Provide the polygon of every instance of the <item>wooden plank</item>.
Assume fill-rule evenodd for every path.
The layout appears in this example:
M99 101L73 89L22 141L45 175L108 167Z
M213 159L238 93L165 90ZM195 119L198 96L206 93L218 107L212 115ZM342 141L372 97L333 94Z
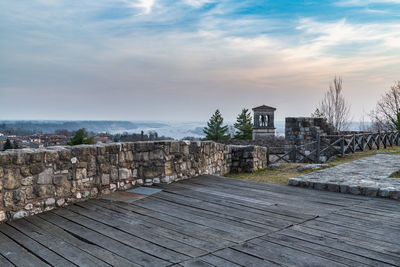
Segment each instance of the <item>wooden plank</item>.
M69 220L51 212L43 214L39 214L40 217L47 221L57 225L70 233L83 239L87 242L95 244L135 263L144 266L154 265L157 266L163 266L168 264L168 261L162 259L143 252L145 250L147 250L151 253L161 253L156 256L163 257L163 251L160 251L159 247L151 244L144 243L140 243L140 240L135 240L133 237L130 246L116 240L120 237L115 235L111 228L95 222L89 221L84 218L78 218L77 223L73 220ZM82 224L87 224L97 230L97 232L83 226ZM174 256L169 254L165 257L171 259L172 264L174 261ZM121 238L125 238L130 237L123 233ZM102 234L107 234L116 238L117 239L111 238ZM62 209L63 213L67 213L69 211ZM179 258L175 261L178 262L183 259Z
M180 183L177 183L175 188L165 187L163 191L179 195L184 196L195 198L200 200L209 202L217 204L221 206L225 206L235 208L235 209L248 211L257 214L262 214L273 218L277 218L289 221L293 223L301 222L316 217L311 215L305 215L301 213L284 210L275 206L258 204L225 196L217 196L213 194L209 194L204 192L199 192L190 190L191 186Z
M238 179L238 178L217 177L211 176L202 176L195 178L182 181L183 184L190 184L203 186L218 188L233 187L237 193L238 192L248 193L249 191L264 194L262 195L274 194L274 196L286 196L287 198L296 197L300 197L304 200L314 201L317 199L325 200L334 204L335 201L342 204L349 206L353 204L357 204L372 199L364 196L348 195L338 194L334 192L311 190L304 190L304 188L294 187L283 185L261 182ZM253 199L257 196L250 195Z
M7 259L0 254L0 266L5 267L11 267L16 265L13 264Z
M386 223L389 225L395 226L397 225L399 221L397 220L390 220L392 219L386 220L378 215L373 214L369 213L359 212L355 210L347 210L344 209L340 211L341 214L346 216L360 218L364 218L362 217L368 218L381 220L385 220L385 224Z
M172 231L163 227L155 226L139 219L133 216L128 217L123 214L87 203L81 203L78 205L71 207L71 210L86 216L97 220L121 230L129 233L149 241L149 240L167 248L170 248L183 254L188 253L187 256L197 257L201 255L205 255L208 252L215 250L215 246L209 246L209 242L197 239L189 235L181 234L180 232ZM82 207L87 209L80 209L75 207L77 206Z
M247 232L251 236L257 236L261 233L267 233L271 231L271 227L270 229L265 225L248 220L244 219L240 219L233 216L222 214L218 212L214 212L203 209L196 208L186 205L183 203L181 204L163 200L153 196L146 199L146 206L150 203L157 205L161 205L167 208L174 208L174 210L180 211L191 214L194 216L198 215L204 218L207 218L219 221L230 225L230 228L237 228L241 232ZM141 202L136 202L137 204Z
M189 210L172 204L165 204L160 201L154 201L147 197L146 202L140 201L135 202L135 205L143 207L171 215L177 218L203 225L228 232L233 236L235 236L235 241L240 242L259 236L260 234L254 231L248 230L244 224L240 227L233 225L234 221L224 220L215 216L208 216L202 212L198 211Z
M245 190L241 189L238 189L234 191L226 191L220 188L216 188L212 184L207 187L205 185L197 184L190 184L191 189L189 190L204 194L210 194L216 197L233 198L239 201L243 202L247 201L266 206L272 207L281 205L285 208L279 207L276 208L282 211L282 209L301 212L308 214L308 216L312 215L313 218L317 212L314 211L318 210L320 214L322 211L327 212L336 210L338 208L325 207L325 209L321 209L321 205L313 203L301 206L297 205L299 200L284 199L282 196L278 197L273 196L273 194L268 192L264 192L263 201L254 199L253 202L248 196L252 194L247 193L247 198L240 195L245 193L239 193ZM269 205L265 205L268 203Z
M400 213L388 212L373 209L363 208L359 206L355 207L349 207L343 210L348 210L357 212L370 215L375 215L380 216L382 220L395 221L397 222L400 221Z
M12 227L8 224L0 225L0 231L32 253L37 257L41 259L47 263L51 265L58 266L77 266L63 257L62 257L33 239L24 234Z
M358 241L349 243L343 239L339 238L332 238L327 235L320 232L312 229L306 228L302 226L295 226L290 229L285 229L279 233L299 238L309 241L314 242L318 244L330 247L351 253L377 261L388 264L392 264L396 265L400 262L400 258L398 257L387 254L373 250L365 248L359 245Z
M137 206L132 203L127 204L123 202L113 202L113 205L123 208L132 212L138 213L153 218L173 224L177 226L187 227L188 230L194 228L194 231L201 231L208 235L213 236L221 239L221 243L223 243L223 240L230 242L235 242L237 239L237 235L231 233L224 230L218 229L199 224L194 221L189 221L169 215L171 214L160 212L143 207Z
M12 226L22 232L26 235L35 240L39 243L53 251L57 251L57 253L69 261L79 266L111 266L91 255L86 253L77 247L71 245L67 243L61 239L55 236L50 235L44 231L32 224L31 224L25 220L20 220L13 222Z
M297 209L304 209L308 211L312 211L314 215L315 214L325 214L331 211L334 211L349 205L347 204L341 204L342 200L332 201L318 200L317 201L318 197L309 198L305 196L297 196L278 193L269 191L265 191L257 189L250 189L246 188L246 190L241 189L233 188L229 185L217 184L219 185L214 184L208 185L208 188L205 188L208 182L191 181L190 183L196 185L197 183L197 188L191 190L205 191L213 193L216 195L221 194L227 193L231 196L235 195L248 198L250 196L258 200L262 199L271 203L275 203L275 205L286 205L291 206ZM296 205L300 202L308 204L306 205ZM211 185L213 189L208 189ZM318 191L312 190L316 193Z
M204 207L195 207L192 205L188 205L185 203L180 203L158 198L154 195L151 200L156 200L165 205L172 206L178 209L184 210L192 214L200 215L206 218L211 218L223 222L227 223L233 226L239 227L253 232L253 234L258 233L267 233L278 230L279 228L251 220L244 217L240 217L234 214L226 214L222 212L212 211L211 208L208 208L208 205L204 205Z
M229 248L214 252L213 255L215 255L229 261L232 261L237 264L248 267L267 267L282 266L278 264L271 261L264 260L263 258L251 255L241 251L236 250Z
M393 238L384 234L388 232L383 231L380 233L372 233L358 229L360 230L351 229L330 223L323 222L319 221L310 221L301 225L303 226L312 229L321 231L334 234L338 234L340 236L345 236L343 237L349 236L353 240L357 240L357 242L361 242L366 239L366 243L368 240L373 243L373 242L377 241L377 242L381 241L387 244L388 248L390 248L390 246L399 245L399 241L395 237Z
M377 261L366 258L361 256L337 249L322 245L319 243L312 242L313 238L318 238L313 236L309 236L307 240L304 240L295 236L287 235L282 234L278 232L267 236L250 241L250 242L260 246L268 246L269 242L276 243L282 245L301 251L303 251L344 264L351 266L358 266L362 265L375 266L388 266ZM266 240L268 243L265 243Z
M176 195L166 192L160 192L160 193L153 196L153 197L177 204L183 203L187 206L195 208L202 209L220 214L229 215L236 218L243 219L242 221L250 221L255 222L259 225L266 229L273 231L290 226L293 222L288 222L284 220L276 218L272 218L265 216L262 214L257 214L242 210L235 209L228 206L224 206L218 205L208 201L204 201L195 199L195 198Z
M266 241L266 242L262 247L249 243L234 246L233 249L255 256L280 264L292 266L332 266L346 266L346 265L333 261L308 253L277 244Z
M104 261L111 265L116 266L130 266L135 267L140 265L134 263L120 256L94 244L89 243L85 242L71 234L59 227L49 222L44 220L38 216L33 216L26 218L26 220L40 228L48 232L52 235L54 235L73 245L78 247L82 250Z
M134 219L138 219L151 225L159 227L168 229L173 231L194 237L197 239L202 240L207 242L206 248L214 251L234 244L235 243L217 237L212 233L206 233L203 231L199 231L195 224L191 224L191 227L189 227L185 224L179 224L181 225L174 224L155 218L143 215L139 213L135 213L127 209L124 209L117 205L115 205L115 202L103 202L97 201L92 203L96 206L122 213L128 218Z
M14 265L19 266L50 266L45 262L35 256L20 245L1 233L0 234L0 254L10 262Z
M375 219L367 218L361 218L344 216L340 214L336 213L331 215L321 217L316 221L324 221L330 223L339 224L339 225L357 229L370 230L373 232L376 228L390 232L396 234L400 234L400 225L398 226L392 225L389 223Z
M215 266L210 264L206 262L205 262L200 259L193 259L186 261L179 264L185 267L211 267Z
M241 266L237 264L212 254L209 254L198 258L205 262L210 264L214 266L227 266L233 267L237 267Z

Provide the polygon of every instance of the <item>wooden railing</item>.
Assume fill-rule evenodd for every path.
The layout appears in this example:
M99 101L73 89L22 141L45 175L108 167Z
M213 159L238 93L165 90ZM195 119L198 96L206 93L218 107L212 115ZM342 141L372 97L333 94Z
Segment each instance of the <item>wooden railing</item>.
M281 161L285 162L316 163L324 162L337 155L341 156L359 151L371 150L385 148L400 145L400 135L398 131L394 132L372 133L361 133L357 134L321 136L318 133L315 141L302 145L287 146L284 148L280 148L270 147L268 153L268 165L273 164Z

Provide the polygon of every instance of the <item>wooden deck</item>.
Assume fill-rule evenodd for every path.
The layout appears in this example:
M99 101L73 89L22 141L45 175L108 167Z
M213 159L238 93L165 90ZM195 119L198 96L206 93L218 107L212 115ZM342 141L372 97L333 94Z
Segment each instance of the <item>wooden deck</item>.
M0 226L0 266L77 266L278 266L282 265L295 266L400 266L400 201L349 195L211 176L203 176L162 187L164 191L133 202L118 202L107 200L94 200L55 210Z

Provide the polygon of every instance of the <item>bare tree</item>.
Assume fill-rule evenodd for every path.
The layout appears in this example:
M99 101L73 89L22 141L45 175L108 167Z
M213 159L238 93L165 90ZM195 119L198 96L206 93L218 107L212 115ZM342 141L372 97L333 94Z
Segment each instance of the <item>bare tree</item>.
M374 128L381 130L390 130L388 131L396 130L400 130L400 81L397 81L381 98L378 102L376 107L371 113L371 118L374 124Z
M329 86L329 90L325 94L323 99L320 104L320 110L322 114L326 117L327 121L336 131L340 131L347 130L350 123L349 119L350 113L350 105L345 99L343 95L343 88L342 86L343 82L341 77L335 76L333 82Z

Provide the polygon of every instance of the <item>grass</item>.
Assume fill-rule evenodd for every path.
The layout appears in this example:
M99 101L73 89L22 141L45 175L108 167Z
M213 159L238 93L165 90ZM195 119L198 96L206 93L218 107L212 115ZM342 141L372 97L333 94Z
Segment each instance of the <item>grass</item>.
M285 163L275 168L268 168L256 171L252 173L230 173L225 175L225 177L237 178L249 180L281 184L288 184L288 179L312 172L312 170L298 171L297 169L299 166L306 165L305 163ZM400 147L388 147L387 149L375 150L361 152L357 152L353 154L348 154L343 157L338 157L334 159L327 163L329 166L328 168L363 158L375 155L378 153L396 154L400 155ZM400 171L395 173L392 178L400 178Z
M400 171L398 171L394 173L389 177L392 178L400 178Z

